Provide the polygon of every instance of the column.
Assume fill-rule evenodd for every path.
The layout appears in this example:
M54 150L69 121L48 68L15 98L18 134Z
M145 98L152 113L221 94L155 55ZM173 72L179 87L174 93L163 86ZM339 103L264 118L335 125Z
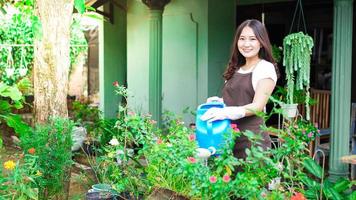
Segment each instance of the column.
M157 126L159 127L161 126L162 104L162 17L164 6L168 4L171 0L142 0L143 3L148 6L150 10L149 27L149 89L149 111L152 115L152 118L157 121Z
M339 177L347 177L349 173L348 170L348 165L344 164L340 161L341 157L350 153L349 143L350 139L350 112L351 90L352 54L352 37L353 15L353 0L334 0L333 44L332 78L332 91L331 95L332 99L331 104L331 142L329 169L330 179L335 182Z

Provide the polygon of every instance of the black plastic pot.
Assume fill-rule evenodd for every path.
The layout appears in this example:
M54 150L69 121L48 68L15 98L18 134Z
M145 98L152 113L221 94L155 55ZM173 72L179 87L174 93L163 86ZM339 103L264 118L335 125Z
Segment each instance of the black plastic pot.
M115 200L115 197L109 192L88 192L86 195L86 200Z

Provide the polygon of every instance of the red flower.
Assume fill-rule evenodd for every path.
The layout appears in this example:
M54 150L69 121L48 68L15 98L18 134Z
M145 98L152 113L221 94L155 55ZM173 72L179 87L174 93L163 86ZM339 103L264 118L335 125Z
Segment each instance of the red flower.
M226 183L230 182L231 179L229 175L227 174L226 173L223 177L223 181Z
M118 81L114 81L112 84L114 85L112 86L118 87L119 85Z
M188 162L192 163L193 164L197 162L195 158L193 157L187 157Z
M307 200L302 193L297 192L294 196L291 197L291 200Z
M196 138L195 134L190 134L189 137L189 141L195 141L196 139Z
M150 121L149 119L149 123L152 124L156 124L158 122L156 121L151 119Z
M234 131L239 132L240 132L240 131L237 126L237 124L231 124L231 127Z
M209 180L211 184L212 183L216 183L217 181L217 177L213 176L210 176Z
M28 148L28 153L34 155L36 150L34 149L36 148L30 148L29 150Z

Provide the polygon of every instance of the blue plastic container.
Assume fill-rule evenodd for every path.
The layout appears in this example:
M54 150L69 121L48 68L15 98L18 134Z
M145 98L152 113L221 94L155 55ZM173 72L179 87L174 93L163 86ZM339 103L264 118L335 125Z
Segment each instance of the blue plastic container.
M196 121L196 137L198 144L200 148L212 149L212 147L216 149L216 154L220 154L224 146L228 140L231 140L231 131L230 120L227 119L223 120L219 120L211 122L200 120L201 116L209 109L213 107L224 108L225 104L221 102L211 102L200 105L197 110Z

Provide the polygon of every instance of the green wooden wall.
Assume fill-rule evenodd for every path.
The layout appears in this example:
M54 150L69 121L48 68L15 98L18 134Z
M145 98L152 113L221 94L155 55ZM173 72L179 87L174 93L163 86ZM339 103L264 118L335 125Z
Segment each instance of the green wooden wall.
M114 6L114 22L112 25L108 20L104 21L100 27L99 40L99 75L100 107L104 114L104 117L108 118L112 118L116 116L118 105L121 100L115 93L112 83L117 80L120 84L124 84L126 80L127 69L126 52L126 11ZM109 8L107 3L104 7L105 12L108 12ZM125 0L118 1L123 5L127 4Z
M221 76L229 55L232 40L235 27L235 0L218 1L210 0L196 0L192 1L184 0L175 0L168 4L165 9L163 15L163 20L162 47L163 51L162 70L162 91L163 110L168 110L179 114L188 106L193 112L199 104L203 103L208 96L216 94L223 81ZM127 18L127 72L128 86L133 95L129 100L130 106L139 112L148 112L148 40L149 35L148 18L148 8L139 1L135 0L128 0L127 5L128 9ZM187 123L195 121L192 115L187 114L183 116Z

